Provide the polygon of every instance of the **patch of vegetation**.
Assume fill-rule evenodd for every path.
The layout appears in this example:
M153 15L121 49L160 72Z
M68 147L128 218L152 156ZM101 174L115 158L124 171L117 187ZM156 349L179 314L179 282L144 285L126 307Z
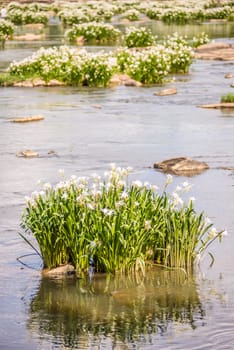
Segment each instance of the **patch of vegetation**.
M229 93L221 97L221 102L224 103L234 103L234 93Z
M166 267L190 269L194 263L215 239L222 238L223 232L217 232L205 215L195 213L192 197L186 205L180 196L192 187L186 181L171 194L166 193L167 186L172 182L172 178L169 174L164 188L160 195L157 187L137 180L130 183L129 178L130 169L118 168L112 164L111 171L104 173L104 179L95 174L90 178L72 176L69 181L63 177L62 181L53 187L49 183L44 184L42 192L33 192L31 197L26 198L27 205L22 217L22 227L33 234L39 246L42 259L45 267L51 268L66 263L71 263L75 266L78 273L87 272L90 266L96 267L94 271L114 273L119 272L140 271L144 273L148 265L162 265ZM21 234L25 241L31 244L26 236Z

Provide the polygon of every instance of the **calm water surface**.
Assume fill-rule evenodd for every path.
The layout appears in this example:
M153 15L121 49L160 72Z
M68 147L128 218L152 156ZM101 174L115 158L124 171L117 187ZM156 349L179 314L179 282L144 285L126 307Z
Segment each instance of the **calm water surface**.
M0 88L0 95L0 249L0 349L40 350L45 349L179 349L234 349L234 283L233 260L234 232L234 111L199 109L200 104L218 102L221 95L232 91L229 85L234 81L223 77L228 73L234 73L233 62L194 61L188 75L175 77L175 82L169 85L178 88L178 94L165 97L154 96L154 92L162 87L133 88L121 87L102 89L70 88ZM109 168L109 163L113 162L121 166L132 166L135 170L133 177L161 185L165 182L165 176L152 168L155 161L183 155L206 161L210 167L208 171L194 178L175 177L172 189L178 184L188 179L194 186L191 193L195 198L198 211L204 210L214 222L216 227L227 229L229 234L221 244L215 243L212 247L212 252L215 256L215 265L210 269L208 256L194 275L188 278L181 272L155 271L148 274L144 280L141 276L115 279L107 276L96 276L91 280L49 280L40 278L41 261L33 255L21 259L29 267L22 265L16 258L33 252L19 237L21 212L24 206L24 197L38 188L37 180L55 183L59 180L58 169L64 169L66 175L88 175L94 172L102 173ZM24 58L41 46L57 45L61 43L59 36L48 35L48 40L42 43L7 43L5 50L0 51L0 69L6 67L11 60ZM10 118L38 114L45 115L45 120L37 123L15 124L9 122ZM228 38L233 43L233 24L216 26L216 38ZM32 159L19 158L15 155L26 148L39 151L39 157Z

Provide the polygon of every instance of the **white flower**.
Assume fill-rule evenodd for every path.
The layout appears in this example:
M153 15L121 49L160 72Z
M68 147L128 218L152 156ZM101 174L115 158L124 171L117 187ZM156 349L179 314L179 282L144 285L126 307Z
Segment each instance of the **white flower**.
M195 197L190 197L189 200L189 202L194 202L196 200Z
M172 203L174 206L183 205L183 201L179 195L175 192L172 194L173 199Z
M139 188L143 187L143 185L141 181L137 180L132 182L133 187Z
M65 169L59 169L58 171L59 175L63 177L65 173L64 170Z
M105 215L108 216L112 216L114 214L114 210L109 209L107 208L103 208L102 210L101 208L101 212Z
M166 185L167 185L171 184L173 180L173 176L169 174L167 174Z
M228 234L227 230L224 230L221 234L222 237L227 236L228 236Z
M213 227L209 232L209 236L211 239L216 237L218 232L217 231L215 227Z
M43 186L44 190L48 190L52 188L52 185L49 183L45 183Z
M146 230L150 230L151 228L151 220L145 220L144 225L144 226Z
M121 199L125 199L129 198L129 194L125 191L123 191L121 195Z

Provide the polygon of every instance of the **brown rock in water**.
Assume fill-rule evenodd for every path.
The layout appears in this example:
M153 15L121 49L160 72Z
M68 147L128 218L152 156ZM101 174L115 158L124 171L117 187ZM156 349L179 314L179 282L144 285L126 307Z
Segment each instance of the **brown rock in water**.
M52 269L46 269L42 270L42 275L46 277L60 277L73 274L75 273L75 269L73 265L69 264L66 264Z
M127 75L125 74L115 74L110 80L110 85L118 85L133 86L138 87L142 86L142 83L133 79Z
M41 115L37 115L33 116L23 117L11 119L10 121L16 123L23 123L28 122L39 121L44 120L44 117Z
M233 74L229 73L228 72L225 76L226 79L230 79L234 77Z
M175 88L167 88L169 89L165 89L154 93L154 95L159 96L165 96L170 95L177 94L177 89Z
M53 79L49 81L46 85L47 86L51 86L51 87L55 86L53 87L60 86L64 86L67 84L56 79Z
M18 36L14 36L13 39L17 41L33 41L38 40L45 39L45 34L40 34L26 33L26 34Z
M234 45L225 43L217 42L212 42L207 44L199 46L199 47L195 49L195 58L209 60L223 60L225 61L234 60Z
M37 157L39 156L38 152L30 150L26 150L22 151L16 154L18 157L22 157L29 158Z
M154 164L154 168L162 171L166 173L171 173L176 175L180 175L191 176L199 174L209 168L209 167L205 162L201 162L187 157L177 157L179 158L174 158L170 159L160 162Z
M220 109L225 108L234 108L234 103L223 102L221 103L209 104L197 106L201 108L215 109L222 108Z

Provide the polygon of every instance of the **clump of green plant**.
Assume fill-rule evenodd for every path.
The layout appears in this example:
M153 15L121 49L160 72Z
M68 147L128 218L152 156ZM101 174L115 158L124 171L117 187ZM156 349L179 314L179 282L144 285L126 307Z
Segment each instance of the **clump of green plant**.
M175 33L167 38L164 43L165 46L168 50L168 54L170 58L170 73L187 73L192 62L193 54L191 46L190 47L188 43L186 37L180 36L175 31Z
M134 9L129 9L129 11L128 9L124 15L124 18L128 19L130 21L138 21L140 18L140 12L138 10Z
M113 273L140 270L144 273L147 266L158 265L189 269L214 240L223 236L224 232L218 232L206 218L203 213L197 214L194 209L192 197L186 205L180 195L191 187L186 181L171 194L166 193L167 186L172 182L172 178L169 174L164 188L160 195L157 187L137 180L130 182L129 178L130 168L124 169L112 165L111 170L105 173L103 179L95 173L91 178L73 176L67 181L64 176L62 181L53 187L46 182L43 186L43 190L39 192L33 192L31 196L26 198L27 203L26 208L22 216L22 226L28 233L32 233L38 243L42 259L45 267L52 268L68 262L73 264L78 272L87 272L91 264L96 271ZM32 244L24 234L20 235L32 246Z
M25 80L32 77L39 77L48 82L53 78L71 85L104 86L108 84L111 77L115 72L117 65L116 59L112 55L101 52L96 54L94 53L88 53L84 50L78 50L72 49L67 46L60 46L62 47L41 48L30 57L18 62L12 62L9 67L8 71L11 76Z
M234 103L234 93L229 93L221 97L221 102L224 103Z
M19 25L34 23L38 23L47 24L48 22L48 16L47 12L38 11L32 10L30 10L22 6L18 6L20 7L9 7L7 15L7 19L14 23L14 24Z
M208 35L208 34L204 33L206 32L202 32L198 34L192 38L192 46L195 48L201 45L208 44L206 43L210 42L210 39Z
M3 43L8 39L9 39L13 36L14 32L14 25L10 21L2 19L1 21L0 19L0 42L4 42Z
M144 47L151 46L155 44L155 38L150 30L143 27L138 28L134 27L128 27L126 30L125 36L124 37L124 41L125 45L129 48L140 47Z
M75 39L79 37L83 37L86 41L91 42L89 41L108 42L115 42L120 36L121 32L117 29L112 26L113 25L103 23L91 22L92 23L75 24L72 28L67 31L65 35L70 41L74 41Z
M141 82L145 84L153 84L162 83L165 79L165 77L169 74L171 66L170 65L170 57L166 51L164 46L157 45L141 51L133 50L126 49L119 53L118 59L121 61L122 56L125 57L127 53L129 56L124 64L126 73L134 79Z

